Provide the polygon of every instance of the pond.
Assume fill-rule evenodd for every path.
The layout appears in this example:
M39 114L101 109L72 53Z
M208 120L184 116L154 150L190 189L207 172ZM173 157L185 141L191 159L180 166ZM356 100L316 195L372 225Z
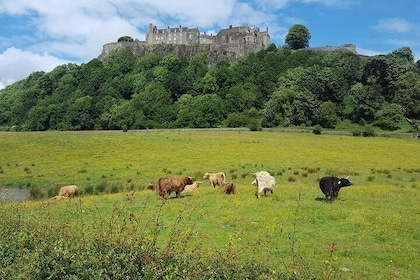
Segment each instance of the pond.
M30 198L30 190L28 189L14 188L0 188L0 203L8 203L19 202L27 200Z

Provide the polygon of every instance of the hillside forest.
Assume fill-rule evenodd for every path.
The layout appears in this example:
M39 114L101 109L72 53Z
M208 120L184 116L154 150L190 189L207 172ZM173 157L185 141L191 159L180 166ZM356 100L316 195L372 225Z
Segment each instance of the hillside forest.
M137 58L127 49L115 51L103 62L96 58L82 65L72 64L61 65L49 72L34 72L26 78L0 90L0 130L27 131L62 130L121 130L155 128L189 128L244 127L255 129L278 127L309 127L317 125L332 129L344 122L352 125L376 127L385 130L398 130L406 119L420 120L420 61L415 62L411 49L406 47L398 49L388 54L365 57L349 52L316 52L310 49L295 51L287 46L277 47L273 44L258 53L249 53L237 62L231 64L220 62L212 67L208 67L206 54L202 53L189 58L172 54L160 55L153 53Z

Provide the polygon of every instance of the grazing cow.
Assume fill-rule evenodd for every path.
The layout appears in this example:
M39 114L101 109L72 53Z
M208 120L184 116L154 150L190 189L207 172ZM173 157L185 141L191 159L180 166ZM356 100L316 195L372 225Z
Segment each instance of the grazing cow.
M158 180L156 189L162 198L166 198L168 193L169 197L172 191L176 193L176 197L180 197L180 194L184 189L186 185L193 184L192 177L184 176L186 177L163 177Z
M198 189L199 185L203 182L195 181L194 180L193 184L186 185L184 189L181 193L182 194L198 192Z
M70 198L74 197L78 195L78 187L75 185L69 185L67 186L61 187L60 191L59 192L58 197L63 197Z
M147 189L151 190L156 191L156 186L157 188L156 184L149 183L147 187Z
M327 201L333 201L338 198L338 194L340 189L343 187L351 186L353 184L348 180L349 176L345 178L329 177L324 177L320 179L319 184L321 190L323 194L324 194Z
M221 191L222 193L227 194L236 194L238 193L236 185L232 182L229 182L225 184Z
M274 188L276 182L274 177L270 175L270 173L266 171L260 171L253 174L255 178L255 179L252 183L252 185L257 186L257 198L260 199L261 194L263 191L265 196L268 190L269 191L273 194Z
M211 185L214 187L217 185L218 185L221 187L225 184L226 176L224 172L211 173L207 172L203 175L203 179L208 179Z

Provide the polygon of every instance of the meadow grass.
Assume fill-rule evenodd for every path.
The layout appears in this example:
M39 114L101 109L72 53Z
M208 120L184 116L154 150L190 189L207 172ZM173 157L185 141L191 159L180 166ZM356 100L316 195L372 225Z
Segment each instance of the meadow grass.
M206 256L221 255L228 259L252 263L264 262L275 271L284 271L292 275L309 275L321 279L417 279L420 274L419 247L420 210L419 206L420 180L420 147L417 139L373 138L295 133L232 131L153 131L149 132L78 132L0 133L0 187L38 187L44 192L65 184L77 184L83 189L93 187L99 195L86 194L80 198L58 201L44 198L38 201L1 206L2 213L15 220L29 220L35 216L46 232L76 233L81 236L118 236L125 240L141 235L152 241L155 236L156 246L164 251L174 234L188 240L188 249L201 251ZM161 176L193 175L199 181L205 171L225 171L228 179L238 185L239 195L221 195L219 188L212 188L206 181L201 185L197 194L169 199L165 204L150 190L145 189L146 185ZM333 203L326 203L318 187L318 179L326 175L349 176L354 186L342 189L338 200ZM275 192L257 200L254 187L249 183L253 180L252 173L262 170L270 171L277 180ZM128 200L126 193L131 189L137 190L133 200ZM119 193L110 194L110 186L116 186Z

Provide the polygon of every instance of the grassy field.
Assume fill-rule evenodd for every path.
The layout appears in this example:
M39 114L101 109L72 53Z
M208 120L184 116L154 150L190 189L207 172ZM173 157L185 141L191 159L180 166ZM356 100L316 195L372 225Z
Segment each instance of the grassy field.
M147 132L62 132L0 133L0 187L36 188L43 198L38 201L14 205L1 205L3 213L18 211L20 217L48 217L48 224L65 223L69 229L94 234L114 231L117 224L120 235L128 234L125 230L132 229L113 222L133 217L142 221L140 228L149 228L148 222L159 212L160 233L157 242L163 247L174 233L190 238L188 246L208 252L227 249L231 252L230 257L253 262L264 260L273 270L294 272L301 275L307 270L321 279L420 279L420 233L420 209L419 205L420 183L420 144L417 139L403 139L376 137L369 138L334 135L316 135L307 133L253 132L247 131L151 131ZM231 196L222 195L218 188L212 189L207 181L202 184L199 193L179 199L172 198L165 204L145 186L163 176L190 175L201 181L202 174L208 171L225 171L228 179L238 186L239 194ZM318 186L318 180L325 175L349 176L354 186L342 189L338 200L333 203L325 202ZM277 182L275 192L257 200L254 187L249 183L253 180L252 173L265 169L275 176ZM69 201L57 201L48 199L61 185L75 184L84 190L85 196ZM133 201L127 200L126 193L133 188L137 191Z

